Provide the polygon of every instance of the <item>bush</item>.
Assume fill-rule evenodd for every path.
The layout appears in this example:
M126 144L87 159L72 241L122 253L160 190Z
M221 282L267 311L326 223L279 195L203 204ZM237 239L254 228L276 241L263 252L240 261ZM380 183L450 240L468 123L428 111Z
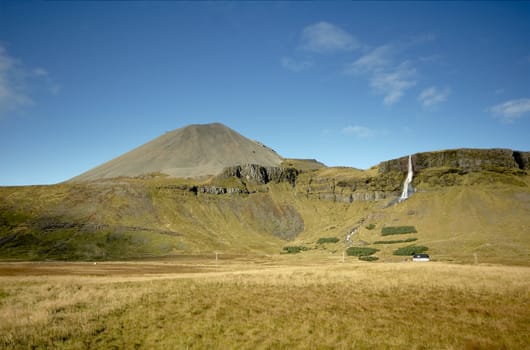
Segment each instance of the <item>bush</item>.
M382 236L400 234L417 233L417 232L414 226L390 226L386 227L382 227L381 232Z
M365 229L372 230L377 226L375 224L371 223L365 227L367 228Z
M399 248L393 252L394 255L403 256L407 256L422 253L428 250L428 247L424 246L417 246L411 245L413 246L408 246Z
M374 244L390 244L403 243L412 242L417 240L417 238L406 238L408 239L398 240L394 240L380 241L376 241L372 243Z
M371 255L375 253L380 250L375 248L363 247L351 247L346 250L347 255L350 256L367 256Z
M282 250L286 251L287 254L291 254L300 253L298 252L309 250L309 248L304 246L287 246L282 248L284 249Z
M321 237L323 238L319 238L317 242L318 244L331 243L335 243L339 242L339 238L335 237Z
M359 256L359 260L366 261L375 261L379 259L378 257L374 256Z

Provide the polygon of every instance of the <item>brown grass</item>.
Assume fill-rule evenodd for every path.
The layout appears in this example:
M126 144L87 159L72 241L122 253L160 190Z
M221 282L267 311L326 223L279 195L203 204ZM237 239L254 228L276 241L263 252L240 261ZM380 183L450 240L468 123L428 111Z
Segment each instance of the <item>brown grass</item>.
M203 259L195 261L97 264L103 275L80 274L80 264L70 266L75 274L68 274L68 266L49 275L31 276L31 265L21 274L0 277L0 348L13 349L100 349L237 349L523 349L530 343L528 332L530 325L530 268L524 267L450 265L439 263L416 264L412 263L362 263L348 258L344 264L328 259L311 261L303 257L287 257L283 256L252 261ZM192 266L199 266L204 270L194 270Z

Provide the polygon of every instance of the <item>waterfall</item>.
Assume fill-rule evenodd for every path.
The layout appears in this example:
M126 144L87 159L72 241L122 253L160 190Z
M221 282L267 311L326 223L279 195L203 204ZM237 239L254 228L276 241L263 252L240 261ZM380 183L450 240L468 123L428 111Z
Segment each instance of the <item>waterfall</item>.
M403 189L400 199L399 197L399 202L401 202L409 198L409 195L413 192L412 183L413 176L412 161L411 155L409 155L408 162L408 171L403 185Z

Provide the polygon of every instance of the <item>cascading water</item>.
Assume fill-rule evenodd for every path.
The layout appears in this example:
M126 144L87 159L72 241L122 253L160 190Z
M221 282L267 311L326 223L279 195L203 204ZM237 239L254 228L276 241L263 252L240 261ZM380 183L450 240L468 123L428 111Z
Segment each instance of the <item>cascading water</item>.
M403 185L403 189L400 199L399 197L399 202L401 202L409 198L410 194L413 192L412 183L413 176L412 161L411 155L409 155L408 162L408 170L406 178Z

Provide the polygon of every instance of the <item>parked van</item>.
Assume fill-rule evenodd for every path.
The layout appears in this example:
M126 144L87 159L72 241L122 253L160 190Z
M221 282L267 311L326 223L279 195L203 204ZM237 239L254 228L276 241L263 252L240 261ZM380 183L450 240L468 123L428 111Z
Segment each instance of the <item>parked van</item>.
M430 261L430 258L428 254L416 254L414 255L412 260L416 262L426 262Z

